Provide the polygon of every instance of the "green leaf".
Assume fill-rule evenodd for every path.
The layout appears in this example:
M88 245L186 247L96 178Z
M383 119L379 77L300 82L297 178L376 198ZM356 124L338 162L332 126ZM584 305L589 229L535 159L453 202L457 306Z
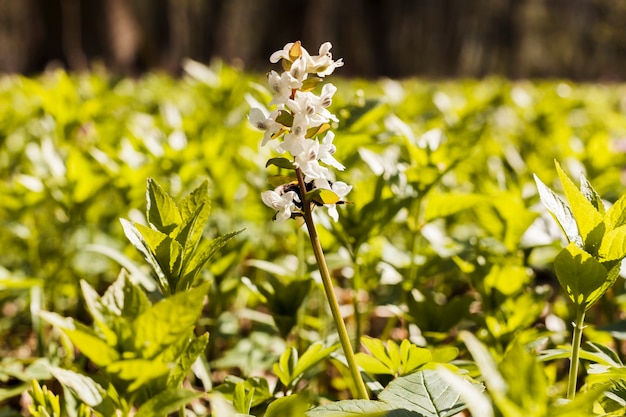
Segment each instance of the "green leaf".
M623 259L626 255L626 225L624 225L616 228L605 233L603 237L598 251L598 255L602 261L619 260Z
M155 256L163 272L164 272L170 288L176 288L181 274L183 249L179 242L168 235L159 245L156 249Z
M206 394L178 388L180 389L171 389L161 392L140 406L134 417L160 417L167 415L176 411L195 400L203 397Z
M204 180L201 184L181 201L179 205L179 209L183 220L187 219L193 216L200 207L207 211L207 216L210 211L210 201L208 195L209 184L208 180ZM203 224L206 223L206 219L200 222Z
M283 353L279 359L279 362L274 364L273 367L274 372L279 379L280 379L281 383L288 388L295 379L294 370L298 360L298 352L293 346L286 349Z
M322 342L315 342L300 356L292 373L296 379L303 375L313 367L323 360L329 357L330 354L339 348L339 344L337 344L324 348Z
M206 333L198 337L194 337L188 345L183 353L178 356L175 367L168 376L167 387L174 388L179 386L190 371L196 359L204 352L209 340L209 334Z
M169 195L165 193L158 183L153 179L149 177L147 191L147 218L148 222L152 227L168 236L182 221L181 215L176 205Z
M107 309L109 313L115 314L131 320L136 318L139 315L151 307L150 301L143 290L136 285L132 283L126 274L122 273L114 283L107 288L100 301L101 306Z
M169 364L158 362L158 361L142 359L129 359L122 360L108 364L104 369L107 373L130 383L127 389L128 393L138 390L141 386L150 382L155 379L167 374L170 370Z
M555 193L549 188L534 174L534 178L536 183L540 198L543 204L553 216L566 236L568 241L576 243L578 246L583 247L583 239L579 232L576 220L569 206Z
M577 189L575 185L565 173L557 161L555 161L556 168L564 190L570 208L575 218L581 236L586 244L587 236L602 222L603 217L600 213L581 191Z
M571 243L559 253L555 259L554 264L556 275L562 287L574 303L587 309L601 297L606 290L603 285L607 282L608 273L605 267L600 264L596 259L573 243Z
M538 416L547 415L547 406L549 402L548 391L548 382L545 372L541 363L537 361L536 355L527 351L523 345L516 339L508 348L498 367L502 375L507 382L509 387L507 394L507 399L512 401L520 409Z
M106 395L106 391L97 383L92 379L87 376L68 370L56 367L51 367L50 370L54 377L62 384L71 390L79 399L90 407L94 407L102 403Z
M425 417L452 417L467 408L457 391L451 388L450 384L445 381L436 370L423 370L394 380L379 394L379 399L396 408L417 412Z
M254 396L254 388L252 388L246 392L245 385L245 381L241 381L236 384L235 389L233 395L233 405L235 409L238 413L245 414L249 414L252 404Z
M280 157L276 157L268 160L266 164L266 168L272 165L276 166L280 168L289 169L293 170L295 168L292 161L286 158Z
M604 221L609 231L616 228L626 224L626 194L618 199L607 211L604 217Z
M193 328L200 315L204 298L208 291L209 282L189 291L175 294L157 303L137 317L133 324L135 335L135 347L137 352L141 352L142 356L147 359L155 357L171 344L175 343L179 338L188 334Z
M55 313L44 311L39 313L44 320L62 330L69 338L76 348L80 351L98 366L104 366L119 359L119 354L115 348L111 346L99 335L89 328L76 321L71 318L65 318Z
M170 285L165 272L162 268L157 259L155 253L156 249L162 240L157 241L155 238L163 235L156 231L150 234L150 241L146 240L140 229L145 230L152 230L142 225L132 223L124 219L120 219L124 233L131 243L144 257L153 270L156 275L161 288L164 293L170 293ZM152 247L156 242L156 246Z
M265 414L265 417L275 417L298 416L304 416L310 407L310 404L306 397L303 393L296 394L280 398L274 401L269 405Z
M289 176L281 175L276 175L268 177L268 182L271 186L275 188L280 186L282 185L289 184L295 182L297 182L297 178Z
M392 408L390 405L380 401L358 400L343 400L316 407L306 413L306 417L347 417L360 416L377 417L390 416L389 412ZM421 417L407 411L405 417ZM402 417L399 413L396 417Z
M605 215L606 209L602 200L600 196L585 176L581 174L580 179L580 188L581 192L584 196L603 217Z
M340 198L337 194L330 190L317 188L306 193L306 201L313 201L321 205L330 204L335 204L342 200Z
M176 291L178 292L186 290L190 288L196 287L199 283L197 278L202 269L206 264L227 242L244 230L244 229L243 229L217 237L209 242L202 242L193 257L185 267L182 278L177 284Z
M293 121L294 117L290 112L284 110L280 110L279 113L276 118L276 122L283 125L283 126L290 127L293 125Z

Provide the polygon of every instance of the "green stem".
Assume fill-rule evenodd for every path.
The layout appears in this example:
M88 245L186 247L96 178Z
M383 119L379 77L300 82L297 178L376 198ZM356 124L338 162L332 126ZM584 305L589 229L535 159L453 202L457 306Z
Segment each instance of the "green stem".
M584 325L585 311L583 306L577 308L576 319L574 324L572 346L570 361L570 365L568 381L567 396L568 399L572 399L575 397L577 384L577 378L579 366L580 349Z
M299 184L303 215L309 234L310 239L315 256L321 276L325 292L332 314L342 347L353 381L357 394L360 399L369 399L365 383L361 377L355 355L353 351L349 336L346 328L334 290L331 278L325 259L322 247L318 237L314 222L310 203L306 201L306 187L301 169L296 169Z

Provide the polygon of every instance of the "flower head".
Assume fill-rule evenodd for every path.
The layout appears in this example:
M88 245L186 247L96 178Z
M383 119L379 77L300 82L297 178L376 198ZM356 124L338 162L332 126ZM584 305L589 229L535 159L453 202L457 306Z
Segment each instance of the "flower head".
M289 191L281 195L278 192L271 190L261 193L262 200L267 206L276 210L277 211L276 218L277 221L283 221L290 218L293 212L299 210L294 202L301 202L295 191Z
M341 203L351 187L340 181L334 182L334 178L327 165L343 171L344 166L334 158L336 148L333 142L335 136L333 132L328 131L331 122L338 122L337 117L328 110L332 103L333 97L337 89L333 84L324 84L319 95L315 94L314 89L322 80L321 78L331 74L335 69L344 65L342 59L334 61L330 52L332 45L329 41L321 45L317 55L311 55L298 41L288 43L270 56L270 62L275 63L281 61L284 71L280 74L273 70L268 73L268 83L274 95L270 104L277 107L269 116L261 109L252 109L249 116L250 122L259 129L264 131L263 146L271 139L276 139L280 142L276 148L278 152L291 154L294 168L304 183L297 187L290 183L270 191L262 192L262 198L264 203L277 211L276 220L283 221L302 210L306 201L311 207L322 205L327 207L332 218L337 220L338 216L336 205ZM315 193L316 197L308 195L317 189L328 190L323 193ZM299 187L306 188L307 194L302 197ZM317 136L325 132L325 136L320 140Z

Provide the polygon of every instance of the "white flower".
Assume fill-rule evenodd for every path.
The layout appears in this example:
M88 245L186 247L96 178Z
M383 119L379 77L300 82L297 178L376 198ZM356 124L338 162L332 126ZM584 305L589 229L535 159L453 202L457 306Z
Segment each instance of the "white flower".
M304 133L301 135L297 135L293 133L287 133L283 138L283 142L279 144L276 148L277 151L281 153L288 152L294 156L304 152L304 139L305 141Z
M275 191L271 190L262 193L261 196L263 201L267 206L276 210L277 211L276 218L277 221L283 221L290 218L292 211L298 210L295 204L295 201L300 202L298 195L293 191L289 191L281 195Z
M332 45L329 41L320 46L319 51L317 56L310 56L306 71L312 73L317 73L318 76L323 77L332 74L335 68L343 66L343 60L341 59L333 61L330 51Z
M322 143L319 147L317 156L319 160L320 160L326 164L334 167L339 170L343 170L346 168L335 159L333 155L336 151L336 146L332 143L334 139L335 134L329 130L322 141Z
M291 110L294 115L294 129L297 125L299 127L306 126L305 130L311 127L317 127L329 121L329 120L338 121L336 117L327 110L322 104L321 98L310 92L305 92L297 91L293 99L289 99L286 103L287 107Z
M332 184L331 189L339 198L343 202L343 198L351 191L352 187L341 181L337 181ZM334 221L338 221L338 212L336 208L336 204L330 204L325 206L328 208L328 214Z
M309 182L316 180L327 179L329 173L328 169L319 165L318 158L318 154L320 145L317 141L310 139L305 139L301 141L302 147L302 151L294 156L294 165L301 170L305 177L305 182Z
M283 59L290 60L289 53L294 44L295 43L291 42L285 45L282 50L279 50L275 52L271 55L269 59L271 63L276 63L281 59Z
M264 131L264 137L261 145L263 146L273 137L271 136L278 132L285 128L283 125L275 121L275 119L278 115L278 111L274 111L268 118L266 115L261 109L256 108L252 108L248 117L252 125L259 129Z
M291 73L286 71L279 75L276 71L272 70L268 75L268 82L272 90L275 94L270 104L285 104L290 98L294 89L299 89L302 85L301 81L293 77Z

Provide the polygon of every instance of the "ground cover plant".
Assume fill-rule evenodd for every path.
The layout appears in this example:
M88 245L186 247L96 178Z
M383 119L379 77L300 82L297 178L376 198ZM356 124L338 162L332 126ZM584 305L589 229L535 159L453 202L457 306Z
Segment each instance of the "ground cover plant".
M34 78L7 76L0 80L0 237L0 341L0 415L66 416L108 415L395 416L558 416L623 415L626 405L624 378L624 283L619 271L624 252L625 87L550 81L464 80L450 81L344 80L327 43L313 56L296 41L279 50L268 64L269 76L249 74L217 62L207 66L188 60L181 80L153 73L136 80L116 78L102 70L77 76L57 70Z

